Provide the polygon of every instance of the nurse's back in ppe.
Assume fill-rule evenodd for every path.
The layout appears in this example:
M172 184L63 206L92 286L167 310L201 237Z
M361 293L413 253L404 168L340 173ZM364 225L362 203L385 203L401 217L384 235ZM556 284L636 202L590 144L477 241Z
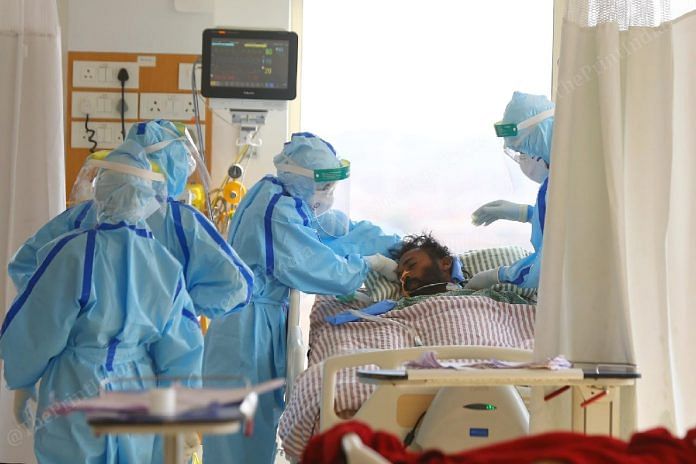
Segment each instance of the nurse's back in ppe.
M166 177L167 207L158 210L147 218L148 225L154 236L179 262L183 268L187 289L194 303L196 314L212 318L241 309L249 302L253 284L251 272L206 217L193 208L174 199L184 192L187 178L196 166L195 158L191 153L195 148L185 141L177 126L166 120L156 120L131 126L126 141L133 141L144 147L148 157ZM8 271L18 290L24 286L38 265L36 256L39 249L50 241L67 232L94 227L96 223L96 211L92 201L86 201L72 207L54 218L45 225L18 250L8 266ZM76 185L74 189L83 192L89 190L84 185Z
M53 404L96 395L105 380L122 380L109 384L111 389L141 389L148 378L161 375L179 377L185 385L194 385L200 372L202 349L202 334L193 313L193 306L184 286L181 266L151 234L143 220L159 206L151 176L150 164L140 146L132 142L127 142L104 159L113 166L102 169L96 179L95 202L98 223L94 228L70 232L46 244L38 253L39 265L7 312L0 334L0 354L3 358L5 379L11 389L31 389L40 380L35 440L35 451L39 462L55 464L82 463L162 462L153 436L94 436L82 415L54 416L48 408ZM120 166L126 166L131 173L124 173Z
M204 360L204 376L236 374L247 377L253 384L286 375L286 341L287 301L290 287L309 293L341 295L352 293L362 284L369 269L368 265L359 253L338 254L320 239L318 231L321 218L330 213L332 220L332 230L320 232L335 235L338 228L349 237L347 226L354 229L355 224L340 221L342 213L333 211L334 186L329 190L306 171L312 172L321 179L321 170L340 170L344 166L328 143L310 133L294 134L274 161L279 177L267 176L252 187L242 201L232 220L228 240L254 273L254 291L250 307L227 317L213 321L207 333ZM277 423L284 406L282 390L260 396L254 432L250 438L237 435L204 437L205 460L223 463L272 463L274 454ZM383 244L385 249L375 249L373 245L359 243L361 238L356 235L336 245L345 250L369 250L370 254L388 252L388 248L399 241L395 236L382 237L381 231L368 223L358 223L367 237Z

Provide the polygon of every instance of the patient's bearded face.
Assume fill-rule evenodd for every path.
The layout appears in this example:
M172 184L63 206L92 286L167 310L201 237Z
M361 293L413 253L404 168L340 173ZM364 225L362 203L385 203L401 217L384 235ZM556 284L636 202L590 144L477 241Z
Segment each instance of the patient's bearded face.
M426 285L446 282L450 282L451 262L451 258L447 257L440 260L433 259L427 252L421 249L414 249L407 252L400 258L397 269L397 273L402 283L402 290L407 296L415 290Z

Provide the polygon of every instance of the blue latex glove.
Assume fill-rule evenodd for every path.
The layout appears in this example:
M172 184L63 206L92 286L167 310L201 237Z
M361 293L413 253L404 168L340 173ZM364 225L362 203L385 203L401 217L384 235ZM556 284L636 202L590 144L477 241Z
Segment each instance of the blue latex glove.
M391 310L396 306L396 302L393 300L383 300L359 311L365 314L375 316L383 314ZM334 325L340 325L349 322L359 321L361 318L347 311L326 317L326 321Z

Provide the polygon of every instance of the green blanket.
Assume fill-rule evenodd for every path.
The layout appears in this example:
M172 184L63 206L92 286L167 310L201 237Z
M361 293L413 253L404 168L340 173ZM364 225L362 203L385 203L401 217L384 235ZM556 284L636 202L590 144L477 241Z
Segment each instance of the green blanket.
M535 302L524 298L515 292L502 290L499 291L490 289L477 290L461 289L446 292L434 295L426 295L410 297L403 297L397 300L397 304L394 310L402 309L424 301L429 298L436 296L440 297L459 296L481 296L488 297L499 302L513 304L535 304Z

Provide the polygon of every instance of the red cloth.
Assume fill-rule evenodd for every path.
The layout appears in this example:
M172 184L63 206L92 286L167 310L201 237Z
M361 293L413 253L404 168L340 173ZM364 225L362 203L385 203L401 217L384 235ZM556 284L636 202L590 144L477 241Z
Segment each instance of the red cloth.
M303 454L302 464L338 464L346 462L341 447L341 438L348 433L356 433L366 445L380 453L384 458L396 464L465 464L534 463L543 460L571 464L617 463L626 464L657 464L696 463L696 429L690 430L684 439L675 438L666 429L658 428L635 434L628 443L606 436L590 436L569 432L555 432L526 437L453 455L446 455L436 451L417 453L406 451L400 439L388 433L372 431L367 425L354 421L338 424L326 432L312 438Z

